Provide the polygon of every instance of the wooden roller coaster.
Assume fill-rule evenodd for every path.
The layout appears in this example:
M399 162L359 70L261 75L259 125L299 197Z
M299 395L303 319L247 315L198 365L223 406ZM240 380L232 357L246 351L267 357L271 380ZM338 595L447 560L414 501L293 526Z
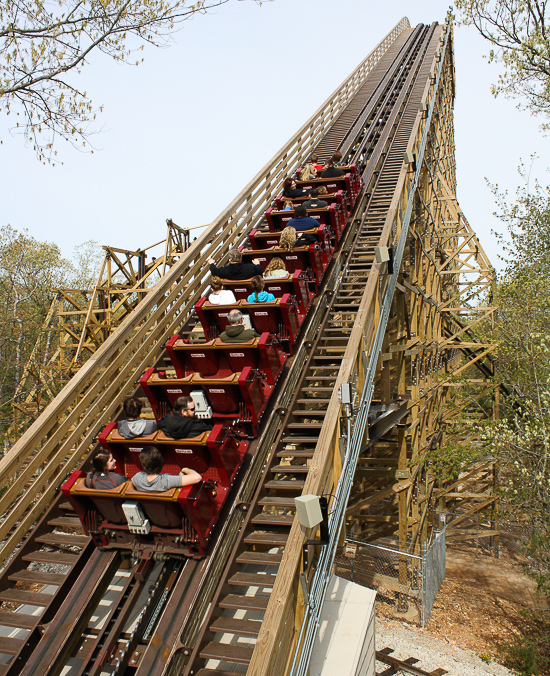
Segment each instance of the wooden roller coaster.
M449 16L443 24L411 26L403 18L317 111L194 243L177 250L156 287L140 287L139 299L116 328L110 326L103 339L95 341L103 321L96 315L80 342L93 341L90 357L0 461L1 563L6 564L0 581L0 674L59 674L70 665L72 674L174 674L222 676L235 671L253 676L294 673L297 660L306 659L313 607L308 595L315 587L322 555L304 558L304 547L314 534L298 524L293 498L303 493L330 496L330 548L347 537L371 543L391 536L403 551L420 552L432 536L435 510L489 514L496 510L495 465L491 458L464 471L458 482L447 477L430 462L434 452L452 438L457 408L447 406L459 387L475 389L493 401L497 416L499 392L490 336L493 269L456 199L453 123L454 71L452 24ZM176 333L188 337L199 322L193 309L209 285L208 260L245 244L251 230L268 231L265 214L280 193L283 180L294 173L314 150L325 159L339 149L347 166L356 165L363 183L293 349L276 384L238 479L224 507L205 558L187 560L157 552L147 561L131 559L137 552L95 549L58 489L69 474L85 461L102 429L118 415L122 398L136 393L140 375L148 368L166 365L165 343ZM110 590L116 597L101 624L96 623L100 601ZM60 563L64 570L46 573L40 564Z

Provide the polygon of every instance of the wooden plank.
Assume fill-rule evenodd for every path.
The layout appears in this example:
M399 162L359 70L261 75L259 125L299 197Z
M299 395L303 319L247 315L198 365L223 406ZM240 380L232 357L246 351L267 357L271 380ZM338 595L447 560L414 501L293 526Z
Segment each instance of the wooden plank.
M256 621L239 619L224 617L223 616L216 619L210 627L209 627L211 631L229 633L246 636L257 636L261 625L261 621Z
M14 612L0 611L0 626L28 629L34 629L40 621L40 615L31 615L19 612Z
M248 664L252 655L253 650L253 646L236 645L216 643L212 642L203 648L200 653L201 658L206 659L228 660L229 661L241 664Z
M17 589L11 589L0 592L0 602L8 602L38 606L48 606L53 598L53 594L41 593Z
M21 558L26 561L36 562L53 563L71 565L75 564L79 557L75 554L56 552L48 552L36 551L25 555Z
M15 655L17 655L22 648L26 644L26 639L20 639L8 637L0 636L0 653Z
M220 607L232 609L243 609L248 610L263 611L267 608L269 597L261 596L245 596L230 594L223 598L220 602Z
M32 570L22 570L9 575L8 579L13 581L28 582L43 584L61 585L66 580L66 575L55 573L49 573Z

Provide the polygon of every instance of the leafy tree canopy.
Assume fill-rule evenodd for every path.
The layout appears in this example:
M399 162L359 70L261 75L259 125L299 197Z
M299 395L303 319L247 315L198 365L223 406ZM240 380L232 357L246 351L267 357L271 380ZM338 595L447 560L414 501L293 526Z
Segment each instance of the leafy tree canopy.
M501 420L490 421L479 430L486 447L501 461L501 488L509 519L529 519L526 523L531 534L530 551L537 563L533 570L541 589L550 595L550 189L535 183L532 190L526 182L518 191L513 201L493 187L499 206L498 216L506 226L507 233L501 237L505 250L506 266L498 281L495 300L499 307L496 319L494 337L499 345L498 377L506 386L510 394L501 398Z
M526 101L526 107L534 113L546 115L550 114L550 17L547 0L456 0L455 6L463 23L474 26L492 45L489 55L489 60L503 65L504 69L492 90L495 95L502 93L511 97L520 97Z

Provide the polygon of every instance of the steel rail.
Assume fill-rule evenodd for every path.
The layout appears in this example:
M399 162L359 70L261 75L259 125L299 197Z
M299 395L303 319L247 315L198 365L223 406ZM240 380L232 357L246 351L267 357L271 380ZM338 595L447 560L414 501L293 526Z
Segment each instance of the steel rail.
M6 559L49 505L55 493L55 487L88 453L92 440L118 409L120 399L130 393L131 374L156 361L165 342L189 315L208 282L207 260L214 255L223 256L229 248L241 242L278 193L284 177L294 170L331 126L341 110L348 104L366 77L401 32L409 27L408 20L402 19L334 93L201 235L151 292L144 297L135 310L97 351L10 450L0 461L0 486L9 488L0 498L0 510L7 515L0 525L0 540L5 540L0 555L0 564Z
M55 635L48 633L45 640L41 644L39 653L37 653L29 663L28 667L32 670L42 663L40 669L45 668L44 664L44 660L51 666L47 667L55 671L61 663L62 657L66 655L73 645L78 633L77 628L81 626L76 620L71 624L72 628L68 635L62 636L59 631L55 631ZM70 609L66 609L65 612L74 612L75 608L80 608L80 613L79 617L84 617L88 611L85 609L94 603L92 598L86 598L88 586L83 587L85 591L80 595L74 595L74 590L71 594L71 598L72 604ZM234 528L239 526L242 516L237 508L233 512L234 516L233 520ZM98 571L94 572L94 561L86 568L86 575L92 580ZM156 651L156 663L158 667L159 657L166 658L166 647L162 652ZM116 636L116 631L111 633L108 645L114 641ZM170 624L170 613L163 618L166 623ZM297 366L300 362L300 358L297 353L294 361ZM104 656L97 662L102 664L106 653L105 650L100 653ZM58 655L55 660L51 661L52 650ZM86 673L90 670L82 666L81 671ZM209 581L216 580L215 576L208 576ZM298 365L294 372L299 375L300 369ZM321 302L317 308L321 310L321 315L323 310ZM246 485L255 485L253 480ZM149 665L152 666L151 661L145 660ZM269 444L265 444L265 448L269 448ZM159 635L155 634L157 641ZM222 562L224 557L219 557ZM258 474L258 470L256 470L256 477ZM53 649L52 645L57 646ZM318 317L322 316L317 313ZM197 616L201 616L200 612ZM39 655L46 656L45 658Z
M335 339L327 336L324 327L334 325L333 315L338 313L337 307L342 303L340 295L333 295L325 314L324 324L320 328L315 339L309 349L311 353L306 364L302 367L302 381L294 389L293 399L286 410L280 411L284 417L281 423L278 438L273 444L273 451L265 469L263 479L253 500L247 510L248 514L242 527L240 540L241 544L237 543L234 556L230 563L218 590L210 612L206 618L201 636L197 639L185 672L187 674L195 673L199 667L195 666L198 659L207 655L213 656L223 654L223 650L227 650L227 660L240 662L247 660L247 651L244 647L239 651L238 646L227 648L216 648L214 643L207 644L214 630L209 628L232 627L237 635L240 631L239 622L217 617L220 613L217 607L220 603L229 603L225 596L230 585L243 584L247 574L233 574L237 569L235 561L247 560L251 557L242 558L246 550L242 543L255 536L255 523L261 523L263 530L262 541L266 543L270 541L269 528L270 522L275 525L273 542L283 542L280 526L289 521L275 516L270 517L267 512L262 512L262 504L288 504L288 500L284 496L284 492L289 490L291 485L288 481L282 493L278 493L274 485L278 481L269 481L275 471L284 477L285 467L273 467L277 456L293 456L293 450L275 452L289 443L304 449L299 452L298 457L307 457L307 452L303 445L304 441L289 435L288 427L303 428L313 428L303 432L315 440L315 432L312 425L306 423L302 426L292 422L297 414L301 414L304 407L302 390L310 390L314 387L305 387L303 382L310 373L318 372L320 367L314 363L319 360L325 360L326 368L333 361L330 355L334 356L336 366L331 367L335 373L339 366L337 353L344 350L335 346L330 347ZM335 259L343 265L334 280L337 289L346 278L346 270L353 258L348 251L350 244L346 242ZM318 375L309 380L322 380L326 386L330 387L329 380L335 380L335 376ZM386 148L386 136L382 134L378 151L381 158ZM322 404L324 400L316 398L310 393L308 397L309 404ZM392 126L393 120L397 119L399 109L394 110L392 103L393 114L389 119L388 126ZM288 470L307 472L307 468L291 464ZM242 626L244 631L256 630L257 627L244 623ZM355 227L352 232L348 232L348 241L356 239ZM300 488L302 481L293 483L295 489ZM266 487L272 484L273 488L269 488L269 497L267 497ZM238 599L233 596L231 603L238 604ZM415 57L417 53L413 46L409 46ZM311 415L316 416L316 410L311 408ZM379 238L381 230L377 230L375 236ZM352 271L351 276L356 279L356 273ZM269 583L270 575L263 580ZM257 554L258 560L262 560L261 554ZM327 286L332 289L332 283ZM342 335L345 341L345 331ZM368 275L368 268L364 269ZM372 160L376 163L376 157ZM358 256L362 255L360 250ZM266 561L270 558L264 557ZM198 673L203 674L202 670Z
M422 139L417 153L416 168L413 174L406 208L394 256L394 268L389 277L380 311L380 317L369 356L364 353L364 358L368 360L365 375L365 384L360 400L355 418L352 432L347 444L342 471L336 489L328 521L329 543L322 547L307 598L306 609L298 640L298 645L290 672L290 676L304 676L308 669L315 638L318 632L323 605L330 580L338 540L344 521L346 509L360 452L368 423L368 416L374 391L375 375L401 265L416 193L424 159L424 154L443 67L444 59L440 58L422 135ZM442 50L443 55L447 48L450 32L447 30Z
M379 267L369 262L368 283L362 284L352 308L344 305L341 311L340 327L346 326L350 333L332 395L325 410L323 426L309 468L303 491L314 494L333 493L333 485L341 471L339 446L341 407L337 395L338 385L355 377L359 380L359 390L364 380L360 355L361 345L370 346L376 327ZM286 544L279 574L271 595L267 611L270 615L269 623L265 622L258 637L248 673L255 676L270 670L281 674L291 666L286 664L287 655L293 651L298 640L293 627L300 621L303 607L298 582L298 574L303 546L307 538L307 533L295 520ZM403 166L403 153L415 137L419 124L418 107L409 115L410 127L408 133L398 132L402 149L399 156L387 161L397 187L372 200L373 212L364 216L365 223L382 221L382 231L374 242L368 237L362 238L363 258L353 265L358 276L365 268L368 248L378 244L386 244L391 230L391 221L398 212L398 199L405 177ZM430 43L430 59L424 61L415 96L419 105L423 92L429 88L428 72L435 50L435 37Z

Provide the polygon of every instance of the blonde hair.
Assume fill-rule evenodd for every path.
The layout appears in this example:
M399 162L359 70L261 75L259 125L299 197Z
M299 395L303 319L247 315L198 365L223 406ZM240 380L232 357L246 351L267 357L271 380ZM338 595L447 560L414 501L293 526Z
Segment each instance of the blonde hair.
M278 270L283 270L287 272L286 266L283 260L278 257L274 257L267 266L264 271L264 277L269 277L271 272Z
M317 178L317 172L312 162L308 161L303 168L300 174L300 180L306 181Z
M296 242L297 237L295 228L287 226L282 232L279 242L279 247L287 250L291 250L294 246Z
M323 195L328 194L328 192L326 186L322 185L321 185L317 188L319 196L320 195L323 194Z
M216 276L212 276L211 278L210 285L212 292L216 293L216 294L222 289L223 285L222 280L220 277Z
M292 200L290 199L287 199L283 200L283 208L290 206L291 210L292 209L294 208L294 204Z

